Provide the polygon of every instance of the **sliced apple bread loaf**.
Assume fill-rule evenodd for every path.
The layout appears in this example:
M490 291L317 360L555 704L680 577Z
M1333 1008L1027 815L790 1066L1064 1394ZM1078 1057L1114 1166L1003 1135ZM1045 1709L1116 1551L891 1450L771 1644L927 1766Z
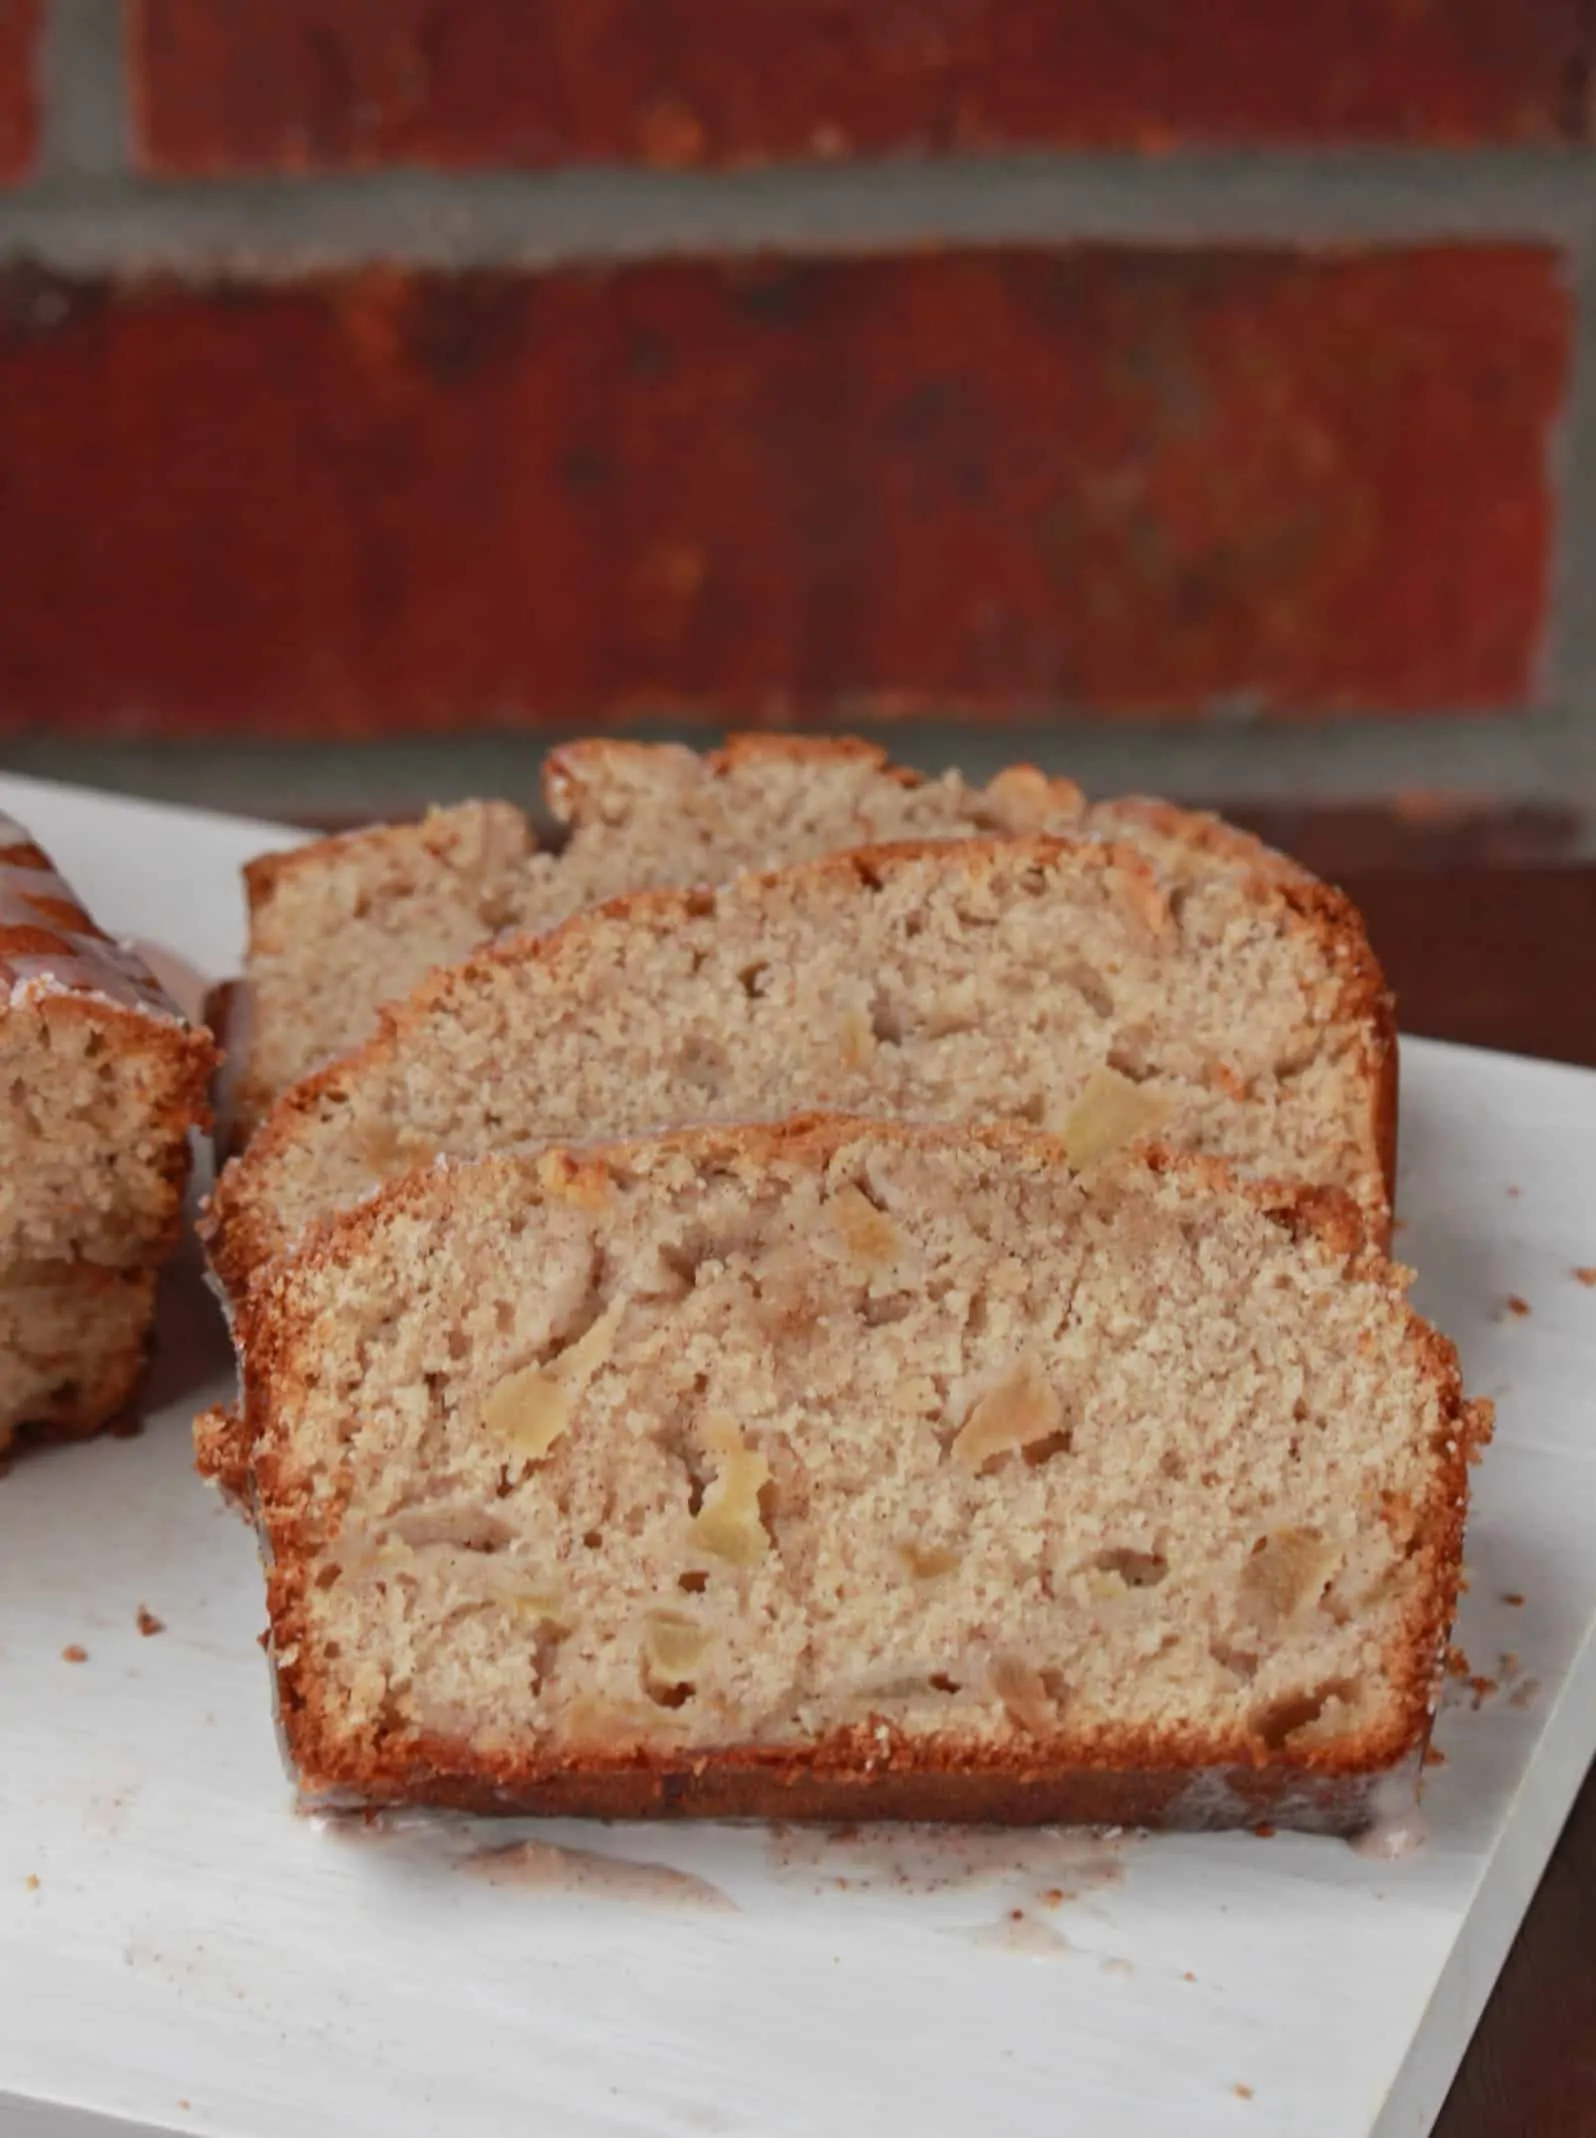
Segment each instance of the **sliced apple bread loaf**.
M1458 1582L1468 1457L1489 1413L1464 1401L1452 1348L1404 1304L1402 1283L1336 1193L1244 1186L1212 1160L1122 1153L1079 1171L1066 1144L1032 1129L945 1129L819 1118L438 1165L319 1226L301 1254L273 1266L240 1309L239 1333L282 1723L302 1787L312 1799L622 1816L689 1813L1356 1827L1368 1817L1373 1781L1424 1746Z
M640 893L579 916L547 937L509 939L426 981L365 1046L296 1087L218 1184L206 1230L220 1279L233 1292L312 1221L418 1162L549 1140L620 1135L697 1120L774 1119L813 1107L928 1120L1018 1119L1062 1130L1072 1142L1100 1136L1105 1111L1184 1147L1230 1158L1249 1173L1335 1186L1352 1193L1379 1236L1387 1226L1396 1065L1387 996L1356 913L1324 886L1230 869L1171 892L1144 858L1118 846L1040 837L866 849L700 891Z
M506 802L476 802L430 813L422 823L380 826L263 857L246 870L251 936L243 981L229 993L227 1034L234 1141L241 1145L277 1096L311 1070L369 1037L380 1005L402 998L432 969L455 962L498 933L546 930L580 909L633 889L718 883L739 872L892 840L1052 831L1105 833L1140 847L1179 883L1222 867L1295 869L1248 835L1209 816L1138 798L1090 805L1074 784L1017 765L980 788L953 772L930 781L891 763L880 749L857 740L746 735L708 756L677 746L594 740L553 752L545 767L545 801L563 834L560 845L543 849L523 813Z

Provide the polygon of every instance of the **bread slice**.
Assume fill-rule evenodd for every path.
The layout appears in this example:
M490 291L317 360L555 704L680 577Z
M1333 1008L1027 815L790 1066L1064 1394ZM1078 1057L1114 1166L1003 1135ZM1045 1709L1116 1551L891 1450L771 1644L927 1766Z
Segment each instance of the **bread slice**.
M885 841L1039 831L1104 833L1136 844L1179 882L1221 866L1296 870L1249 835L1206 815L1138 798L1089 806L1077 786L1019 765L978 788L953 771L932 782L890 762L882 750L859 741L744 735L710 756L676 746L592 740L551 753L544 770L545 805L563 834L562 844L543 850L525 816L510 804L476 802L433 812L420 824L375 827L258 859L246 871L251 931L244 986L231 996L226 1034L233 1143L241 1146L275 1098L318 1066L369 1037L381 1005L403 998L431 969L457 962L498 932L546 930L578 910L629 890L717 883L736 873Z
M1116 846L1039 837L863 850L701 891L638 894L576 918L548 937L506 940L426 982L368 1044L296 1088L221 1178L205 1228L217 1274L232 1293L312 1222L420 1161L545 1141L616 1136L698 1120L774 1119L814 1107L929 1120L1023 1119L1081 1138L1101 1134L1104 1110L1183 1147L1227 1157L1251 1173L1337 1186L1354 1195L1379 1237L1387 1225L1396 1068L1388 999L1356 914L1325 887L1226 870L1169 894L1144 858Z
M953 1130L821 1118L426 1168L331 1222L256 1287L237 1324L287 1753L310 1797L627 1817L667 1813L1358 1826L1375 1778L1423 1748L1457 1589L1468 1457L1490 1414L1464 1402L1453 1349L1404 1304L1405 1274L1365 1247L1357 1215L1335 1194L1239 1185L1216 1163L1152 1153L1073 1171L1063 1143L1030 1129Z
M4 1454L22 1425L58 1437L76 1437L95 1431L130 1403L143 1370L155 1301L156 1277L154 1270L105 1268L86 1262L70 1262L9 1271L0 1277L0 1454Z
M158 1267L176 1242L189 1164L189 1131L208 1124L206 1093L216 1054L208 1034L190 1028L140 959L102 933L22 826L0 816L0 1449L24 1426L76 1435L105 1423L125 1402L142 1365Z

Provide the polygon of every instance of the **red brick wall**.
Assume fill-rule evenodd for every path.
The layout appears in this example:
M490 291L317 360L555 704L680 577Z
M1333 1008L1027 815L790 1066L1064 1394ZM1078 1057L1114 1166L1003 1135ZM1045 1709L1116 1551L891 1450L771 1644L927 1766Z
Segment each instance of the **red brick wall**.
M1550 538L1543 451L1568 366L1569 300L1554 259L1525 248L1327 255L1093 249L436 277L368 271L277 289L44 280L25 271L0 284L0 463L10 530L0 702L60 724L124 717L165 731L414 729L517 716L556 723L666 709L711 718L819 719L954 708L1021 717L1059 707L1183 714L1237 699L1294 712L1512 704L1530 690Z
M0 0L0 186L23 177L33 164L37 146L38 110L36 87L37 50L41 21L40 0Z
M1181 141L1517 142L1583 138L1588 125L1588 18L1580 0L1084 0L714 0L277 0L250 8L205 0L137 0L132 38L141 155L152 170L185 174L416 162L456 167L609 161L689 166L889 152L1030 146L1163 147Z
M703 720L837 722L916 711L1012 718L1265 712L1285 717L1531 707L1556 692L1553 596L1569 537L1570 406L1596 11L1584 0L1214 0L790 0L779 10L738 0L277 0L135 0L97 20L126 61L128 169L73 174L68 123L40 165L36 0L0 1L0 501L0 731L350 735L686 713ZM988 200L1004 169L1078 200L1100 150L1144 152L1137 241L1081 245L1061 205L1049 236L948 243L937 220L949 201ZM897 201L924 196L924 227L852 253L837 224L784 236L785 256L704 237L721 203L811 198L778 166L825 158L868 208L884 155ZM590 208L549 240L550 168L605 163L703 166L667 260L595 261L633 236L627 208L680 184L638 172L596 234ZM1364 172L1394 213L1340 233L1314 196ZM469 236L484 188L535 223L548 264L527 265L513 212L490 243ZM1540 187L1505 239L1486 172ZM1254 150L1234 212L1205 149ZM459 226L467 264L454 272L418 259ZM71 104L73 49L57 44L50 80ZM1268 197L1268 243L1244 203ZM756 183L721 167L775 162Z

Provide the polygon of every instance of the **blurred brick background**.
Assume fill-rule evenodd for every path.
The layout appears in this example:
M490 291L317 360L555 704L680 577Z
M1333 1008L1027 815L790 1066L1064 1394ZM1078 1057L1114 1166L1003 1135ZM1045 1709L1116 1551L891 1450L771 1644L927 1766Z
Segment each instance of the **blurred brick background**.
M520 779L529 747L585 725L894 724L908 756L1061 755L1093 784L1154 784L1277 813L1309 801L1366 810L1444 845L1478 822L1512 850L1583 849L1596 788L1596 371L1580 321L1596 229L1596 0L877 0L275 0L0 0L0 755L7 763L305 812L304 794L389 804Z

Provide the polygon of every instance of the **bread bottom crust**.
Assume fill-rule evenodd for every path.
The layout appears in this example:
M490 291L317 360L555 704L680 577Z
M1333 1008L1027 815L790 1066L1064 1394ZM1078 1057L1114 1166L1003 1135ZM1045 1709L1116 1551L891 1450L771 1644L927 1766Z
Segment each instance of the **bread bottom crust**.
M749 1763L710 1755L686 1765L576 1770L523 1782L458 1769L376 1769L361 1786L304 1787L301 1799L307 1809L348 1810L426 1807L497 1816L591 1817L606 1820L685 1819L754 1820L799 1823L887 1822L1103 1826L1196 1831L1274 1826L1327 1835L1355 1835L1416 1798L1422 1754L1414 1753L1384 1772L1326 1773L1280 1764L1178 1769L1070 1769L1024 1773L876 1770L818 1771L799 1758Z

